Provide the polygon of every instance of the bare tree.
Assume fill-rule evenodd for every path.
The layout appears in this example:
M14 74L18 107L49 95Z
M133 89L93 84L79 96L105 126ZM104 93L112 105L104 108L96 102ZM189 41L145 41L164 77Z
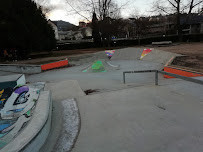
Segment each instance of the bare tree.
M177 30L180 40L181 40L182 34L181 35L182 31L180 24L180 17L181 13L185 13L188 14L187 17L187 22L192 12L195 8L203 3L203 0L155 0L153 4L153 11L155 11L161 13L168 14L172 14L172 13L176 14L176 18Z
M71 10L66 10L69 11L76 11L74 12L87 20L90 20L92 17L93 13L96 13L98 20L103 20L105 17L118 18L120 17L120 11L128 2L128 1L120 5L119 5L113 0L77 0L73 1L69 0L66 0L67 5L69 6Z
M97 13L93 13L92 24L92 35L94 42L96 46L100 46L101 44L101 38L99 26L98 21L96 14Z
M203 0L196 1L194 0L190 0L192 1L188 4L191 4L189 6L188 15L190 19L192 11L195 7L196 7L202 4L200 3L203 3ZM187 7L186 6L186 8L187 8Z
M107 45L110 45L111 38L113 35L113 33L115 26L113 26L113 20L116 19L120 18L120 10L128 3L126 2L119 6L118 5L114 0L76 0L74 1L66 0L66 2L71 9L72 10L79 15L84 18L88 21L92 16L92 20L93 36L95 44L100 45L101 41L106 42Z
M131 12L130 17L136 19L140 18L141 17L140 14L140 10L136 8L133 8L135 9Z

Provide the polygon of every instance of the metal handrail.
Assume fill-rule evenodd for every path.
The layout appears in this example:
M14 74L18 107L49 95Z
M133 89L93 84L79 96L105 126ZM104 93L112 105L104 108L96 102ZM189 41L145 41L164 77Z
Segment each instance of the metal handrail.
M140 71L124 71L123 74L123 83L125 84L126 81L125 76L127 73L144 73L155 72L155 85L158 85L158 73L159 73L170 76L182 79L188 81L195 83L197 83L203 85L203 81L201 80L196 79L189 77L187 77L171 73L163 71L155 70L144 70Z

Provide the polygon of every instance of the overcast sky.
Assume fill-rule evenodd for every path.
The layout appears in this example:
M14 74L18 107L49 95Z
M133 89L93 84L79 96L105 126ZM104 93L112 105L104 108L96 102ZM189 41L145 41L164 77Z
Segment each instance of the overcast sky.
M47 17L52 20L62 20L70 22L70 23L78 25L78 22L81 21L85 21L85 19L73 11L72 10L65 2L65 0L50 0L49 4L56 7L54 10L48 13ZM130 17L130 15L134 12L139 12L140 15L150 15L150 11L149 13L151 2L152 4L153 0L114 0L120 5L124 4L128 1L128 3L121 11L121 16L125 18ZM86 15L85 13L84 15L88 17L87 13ZM71 0L73 1L75 0ZM135 11L136 9L137 11Z

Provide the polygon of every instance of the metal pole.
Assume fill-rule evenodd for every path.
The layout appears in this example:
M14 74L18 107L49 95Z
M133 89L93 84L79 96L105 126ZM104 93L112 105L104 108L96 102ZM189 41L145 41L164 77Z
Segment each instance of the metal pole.
M125 72L123 72L123 82L125 85Z
M155 74L155 85L158 85L158 71L156 71Z

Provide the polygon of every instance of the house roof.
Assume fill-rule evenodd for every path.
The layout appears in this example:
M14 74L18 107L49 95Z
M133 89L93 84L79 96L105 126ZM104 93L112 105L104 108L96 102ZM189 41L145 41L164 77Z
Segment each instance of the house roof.
M77 26L75 26L75 25L68 22L67 22L61 20L57 21L50 21L56 25L59 31L67 31Z

